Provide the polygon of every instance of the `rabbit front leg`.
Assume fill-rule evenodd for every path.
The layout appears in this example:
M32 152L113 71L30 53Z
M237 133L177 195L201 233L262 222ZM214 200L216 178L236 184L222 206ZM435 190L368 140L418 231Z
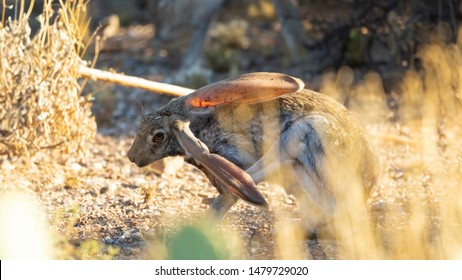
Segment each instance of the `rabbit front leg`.
M191 157L185 157L185 161L195 166L204 173L204 174L208 179L211 184L216 188L219 193L219 195L214 199L210 205L209 211L209 215L215 218L222 219L232 206L237 202L238 198L234 195L220 182L205 168L199 164Z
M222 184L206 169L202 167L202 171L214 187L218 190L219 194L212 202L209 209L209 214L215 218L222 219L232 206L237 202L238 198L234 195Z
M237 201L238 200L235 196L228 193L229 194L223 195L225 194L219 194L213 201L210 206L210 208L209 212L214 216L219 219L222 219L224 216L229 210Z

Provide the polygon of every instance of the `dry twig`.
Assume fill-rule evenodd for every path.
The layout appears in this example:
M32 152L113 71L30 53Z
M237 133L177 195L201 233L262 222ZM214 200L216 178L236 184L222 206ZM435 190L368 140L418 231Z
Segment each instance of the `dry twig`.
M193 89L173 85L164 83L156 82L141 78L132 76L128 76L121 74L89 68L85 66L80 66L78 73L81 77L90 79L115 83L125 86L139 88L172 96L182 96L191 93Z

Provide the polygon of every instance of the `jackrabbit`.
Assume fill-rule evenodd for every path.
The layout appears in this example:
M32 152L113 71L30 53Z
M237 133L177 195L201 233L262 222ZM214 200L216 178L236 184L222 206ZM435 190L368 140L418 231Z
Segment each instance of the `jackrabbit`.
M258 206L266 206L266 201L254 185L264 180L280 184L298 199L302 210L306 215L308 231L313 231L331 215L342 194L350 191L355 180L366 192L375 184L377 169L375 156L359 123L346 108L328 96L305 89L302 80L282 74L261 72L246 74L201 88L190 94L173 100L163 107L144 116L134 141L128 153L129 160L142 167L166 156L185 155L187 161L201 169L220 193L210 206L219 216L224 215L239 198Z

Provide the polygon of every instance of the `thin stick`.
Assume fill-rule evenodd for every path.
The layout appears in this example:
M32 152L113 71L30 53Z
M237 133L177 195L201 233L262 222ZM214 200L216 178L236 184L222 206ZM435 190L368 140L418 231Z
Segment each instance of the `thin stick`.
M79 75L84 78L88 78L94 80L104 81L119 84L123 86L139 88L168 95L177 97L186 95L194 91L193 89L182 87L164 83L156 82L141 78L105 71L100 70L96 69L92 69L85 66L80 66L79 71Z

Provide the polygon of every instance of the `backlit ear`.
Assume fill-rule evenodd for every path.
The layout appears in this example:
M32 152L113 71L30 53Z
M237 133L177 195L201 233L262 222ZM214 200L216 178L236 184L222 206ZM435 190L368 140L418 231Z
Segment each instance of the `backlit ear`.
M186 105L189 110L193 110L197 109L229 104L250 104L268 101L286 94L294 93L298 92L304 88L304 83L300 79L279 73L259 72L241 75L235 78L222 81L203 87L188 95L186 101Z

